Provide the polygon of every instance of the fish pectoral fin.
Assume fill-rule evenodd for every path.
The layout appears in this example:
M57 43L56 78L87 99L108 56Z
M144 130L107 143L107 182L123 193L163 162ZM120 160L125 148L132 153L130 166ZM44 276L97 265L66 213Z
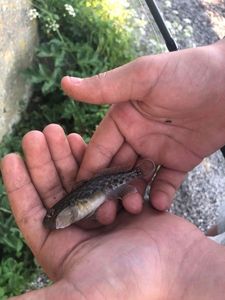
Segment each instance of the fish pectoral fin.
M115 199L119 199L121 200L126 196L130 194L133 194L138 192L138 191L135 186L129 184L125 184L117 188L111 192L107 195L107 198Z

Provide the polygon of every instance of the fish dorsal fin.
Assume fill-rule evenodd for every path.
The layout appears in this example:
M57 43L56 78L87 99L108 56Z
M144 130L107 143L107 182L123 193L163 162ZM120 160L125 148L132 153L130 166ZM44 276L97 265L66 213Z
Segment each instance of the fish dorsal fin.
M143 159L139 161L134 165L128 165L118 166L107 168L97 171L93 177L93 178L95 177L107 175L111 175L116 174L122 172L126 172L130 171L134 168L140 169L141 173L142 171L143 177L145 177L151 175L154 173L156 168L154 162L151 160L147 159Z
M117 166L106 168L103 169L98 171L91 177L80 181L75 183L72 190L74 190L81 186L85 183L89 181L89 180L100 176L113 175L122 172L126 172L130 171L134 168L136 168L140 170L144 178L145 177L151 175L154 173L156 168L154 162L151 160L146 159L142 159L134 165L129 165Z
M89 178L82 180L79 181L74 183L72 190L74 190L80 187L84 184L90 180L100 176L109 175L117 174L118 173L122 171L127 171L131 169L126 166L127 167L123 167L119 166L121 167L113 167L107 168L97 171L94 175Z
M80 180L82 181L75 182L73 186L72 191L76 190L78 188L87 182L89 180Z

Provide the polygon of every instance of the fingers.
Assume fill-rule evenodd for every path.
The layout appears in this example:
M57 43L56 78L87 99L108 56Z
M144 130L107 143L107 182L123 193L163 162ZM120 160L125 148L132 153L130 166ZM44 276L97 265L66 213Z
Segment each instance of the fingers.
M136 60L125 65L104 73L88 78L83 79L66 76L62 80L61 84L63 89L66 94L78 100L90 103L102 104L105 103L111 104L131 100L142 100L143 96L146 95L146 88L150 89L151 86L154 82L156 75L152 68L154 67L153 63L153 58L150 56L137 59Z
M62 185L68 193L71 189L74 184L78 169L78 165L76 161L76 156L74 156L71 150L70 145L65 134L63 130L60 126L55 124L51 124L45 128L43 132L48 145L49 150L51 155L51 159L52 159L60 178Z
M78 167L81 163L86 147L86 145L84 141L80 135L75 133L72 133L68 135L67 138L70 145L70 148L74 158L75 158L78 165Z
M53 160L48 146L47 141L43 133L38 131L31 131L24 136L22 143L23 150L26 158L26 162L33 182L38 192L44 203L47 207L51 207L55 202L65 195L65 191L63 187L58 173Z
M102 205L97 211L96 214L96 218L99 223L103 225L108 225L112 224L115 220L117 215L118 210L121 208L121 204L122 204L126 211L132 214L138 214L142 211L143 207L143 199L142 195L138 190L137 192L130 194L129 194L124 197L123 196L122 202L119 202L122 200L115 201L117 200L109 200Z
M147 183L143 180L138 180L137 185L135 185L136 189L135 187L134 192L128 194L124 197L123 198L122 203L123 201L123 205L127 212L131 213L132 214L140 214L143 208L143 201L144 193Z
M111 224L115 221L117 213L118 207L118 201L114 200L109 200L103 204L97 211L96 214L96 218L99 223L103 225L107 225Z
M30 247L34 254L38 253L40 246L46 238L47 232L43 227L42 222L40 222L40 218L42 220L46 212L41 201L37 192L30 179L30 177L26 167L23 161L19 155L15 154L9 154L4 157L1 163L1 166L4 184L6 189L11 207L17 223L23 234L25 239ZM34 236L34 231L35 233L35 239Z
M124 143L124 139L119 130L113 119L111 118L109 112L103 120L98 127L91 140L85 152L81 166L78 175L78 180L89 178L94 175L98 171L105 168L110 164L112 159Z
M123 199L117 201L113 200L109 200L105 203L97 210L96 214L96 218L98 222L104 225L108 225L114 222L115 221L118 210L123 206L127 212L131 213L132 214L138 214L142 211L143 207L143 197L144 193L147 183L143 180L136 180L133 187L128 194L126 194L123 198Z
M59 126L51 125L44 130L45 134L37 131L33 131L27 134L23 140L23 148L25 153L28 170L23 161L18 155L14 154L7 155L2 161L1 167L4 180L9 199L16 221L22 232L29 246L40 263L51 278L58 279L60 275L62 264L67 254L71 252L75 245L91 235L75 227L70 227L63 231L50 232L44 228L42 222L46 212L45 206L51 206L51 202L57 201L65 191L63 184L71 181L65 177L75 178L77 165L71 151L69 144L73 144L73 152L76 153L74 142L79 142L78 136L70 138L70 142L67 141L62 130ZM80 155L86 145L82 142L78 148ZM75 168L72 173L70 164ZM65 241L66 245L58 241Z
M186 173L161 167L158 172L151 186L150 197L152 205L157 209L162 211L170 208L172 202L175 195L176 191L179 187L183 181L186 175Z
M51 207L56 202L65 195L65 193L70 191L75 181L76 175L77 175L78 165L74 155L78 154L79 160L83 152L85 145L81 138L72 136L68 141L63 130L59 125L51 124L44 129L43 133L38 131L32 131L24 136L22 144L24 153L26 158L26 162L33 182L44 203L47 207ZM72 145L72 151L70 145Z
M125 141L124 137L118 126L115 122L111 113L112 108L98 127L89 144L85 152L78 176L78 180L80 180L91 177L99 171L109 166L121 165L128 166L134 165L137 159L137 154L129 143ZM102 224L110 224L115 220L117 209L116 203L113 201L108 201L101 206L96 213L96 219ZM125 209L129 212L134 214L139 213L142 209L143 201L142 192L141 194L137 192L124 198L122 202ZM131 105L130 110L134 110Z

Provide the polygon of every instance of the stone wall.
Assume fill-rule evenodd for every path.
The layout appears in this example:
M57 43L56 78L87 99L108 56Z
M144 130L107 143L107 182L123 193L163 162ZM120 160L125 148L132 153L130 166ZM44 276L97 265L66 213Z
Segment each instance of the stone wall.
M28 12L31 6L30 0L0 0L0 141L4 134L8 132L14 123L19 119L20 103L28 100L30 92L30 88L26 84L23 78L23 72L31 63L37 39L37 28L35 20L30 21L28 17Z

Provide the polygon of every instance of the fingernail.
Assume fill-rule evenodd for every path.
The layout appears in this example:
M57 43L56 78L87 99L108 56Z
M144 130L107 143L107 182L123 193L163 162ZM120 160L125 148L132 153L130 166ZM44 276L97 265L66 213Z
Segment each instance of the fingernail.
M81 83L83 79L82 78L74 77L69 77L68 75L68 77L72 84L73 84L77 85Z

